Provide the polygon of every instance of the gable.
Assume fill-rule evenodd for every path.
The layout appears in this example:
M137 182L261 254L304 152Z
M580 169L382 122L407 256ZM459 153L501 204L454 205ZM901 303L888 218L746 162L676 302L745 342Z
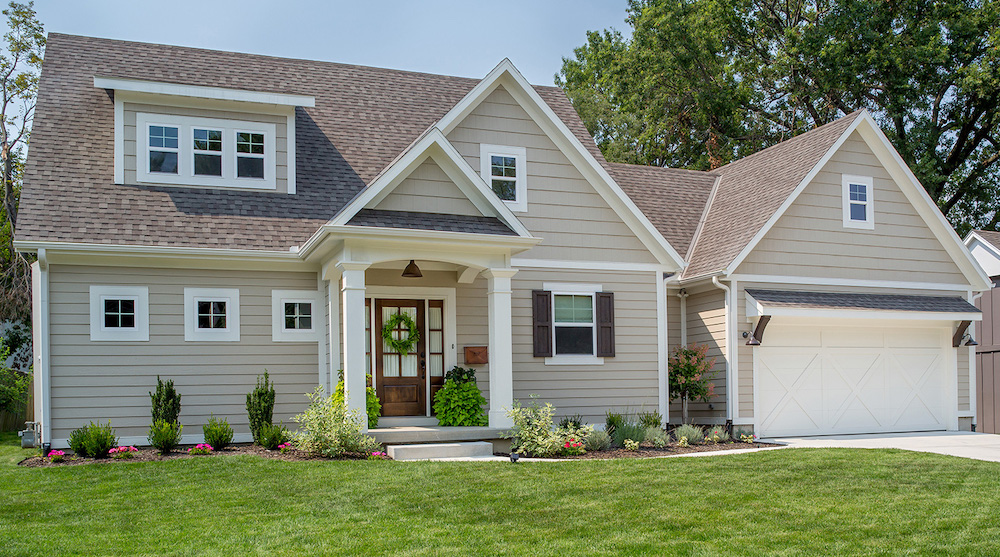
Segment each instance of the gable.
M858 131L853 131L736 269L737 274L775 275L846 279L921 282L966 285L969 281L944 246ZM873 177L875 230L845 228L843 224L842 174Z
M448 176L433 159L429 158L422 163L393 190L384 198L371 208L379 210L417 212L426 213L438 213L473 216L482 216L483 214Z
M1000 238L1000 233L989 231L975 230L966 238L965 243L973 257L989 277L995 277L1000 276L1000 248L998 248L996 240Z
M527 154L527 212L517 212L517 217L533 236L542 238L542 242L526 253L524 257L554 260L611 261L634 263L657 263L656 258L617 213L506 89L501 84L454 127L446 137L473 169L480 169L480 144L525 147Z

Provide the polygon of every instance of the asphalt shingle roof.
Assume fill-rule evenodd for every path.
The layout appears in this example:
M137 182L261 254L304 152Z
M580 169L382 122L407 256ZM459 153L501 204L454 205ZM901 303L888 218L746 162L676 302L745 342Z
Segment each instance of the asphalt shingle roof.
M973 232L997 249L1000 250L1000 232L995 231L981 230L974 230Z
M362 209L346 224L357 226L412 229L499 235L515 235L517 234L499 219L494 217L459 215L435 213L396 211L388 210Z
M961 313L965 312L980 313L980 310L959 296L932 296L809 292L750 289L745 291L759 302L767 306L789 308L846 309L853 310Z

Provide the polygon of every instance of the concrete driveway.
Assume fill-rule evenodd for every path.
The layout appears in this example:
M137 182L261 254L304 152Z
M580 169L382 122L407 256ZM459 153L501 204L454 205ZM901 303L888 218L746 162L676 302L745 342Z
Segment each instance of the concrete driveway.
M826 436L795 438L777 438L769 441L785 444L791 448L856 448L885 449L890 448L933 453L994 462L1000 462L1000 435L954 431L930 432Z

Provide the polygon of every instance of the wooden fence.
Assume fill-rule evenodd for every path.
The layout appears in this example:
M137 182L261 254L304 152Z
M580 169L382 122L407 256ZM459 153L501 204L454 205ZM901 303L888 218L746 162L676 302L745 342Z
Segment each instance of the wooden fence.
M34 421L34 417L33 382L30 382L28 389L28 398L19 411L12 412L0 411L0 432L15 431L23 430L27 421Z

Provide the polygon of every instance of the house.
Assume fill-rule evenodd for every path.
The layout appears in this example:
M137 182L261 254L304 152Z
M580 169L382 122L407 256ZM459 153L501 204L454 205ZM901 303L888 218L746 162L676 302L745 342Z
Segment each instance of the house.
M668 352L679 344L707 343L716 359L716 399L691 406L697 422L745 424L764 436L970 428L974 414L970 392L974 372L965 329L981 315L968 301L988 279L866 111L859 112L708 173L607 163L560 89L530 85L507 59L480 80L328 63L50 34L22 194L16 249L38 254L33 274L37 412L45 442L64 447L70 431L91 420L110 420L126 443L143 443L149 422L149 393L158 376L172 378L182 395L186 442L199 441L198 428L211 414L227 417L246 441L245 395L266 368L277 385L276 419L288 423L317 385L329 390L343 368L348 406L362 412L368 372L384 406L381 426L426 423L445 371L456 365L474 367L493 429L510 426L505 409L535 393L565 414L601 424L607 410L656 411L677 423L666 389ZM386 326L413 349L396 351L380 337Z
M997 293L1000 282L1000 232L983 230L973 230L965 237L965 244L992 281L993 288L975 296L974 304L983 311L982 322L974 330L974 338L978 339L975 357L975 372L973 389L977 431L995 434L1000 433L1000 362L1000 297Z

